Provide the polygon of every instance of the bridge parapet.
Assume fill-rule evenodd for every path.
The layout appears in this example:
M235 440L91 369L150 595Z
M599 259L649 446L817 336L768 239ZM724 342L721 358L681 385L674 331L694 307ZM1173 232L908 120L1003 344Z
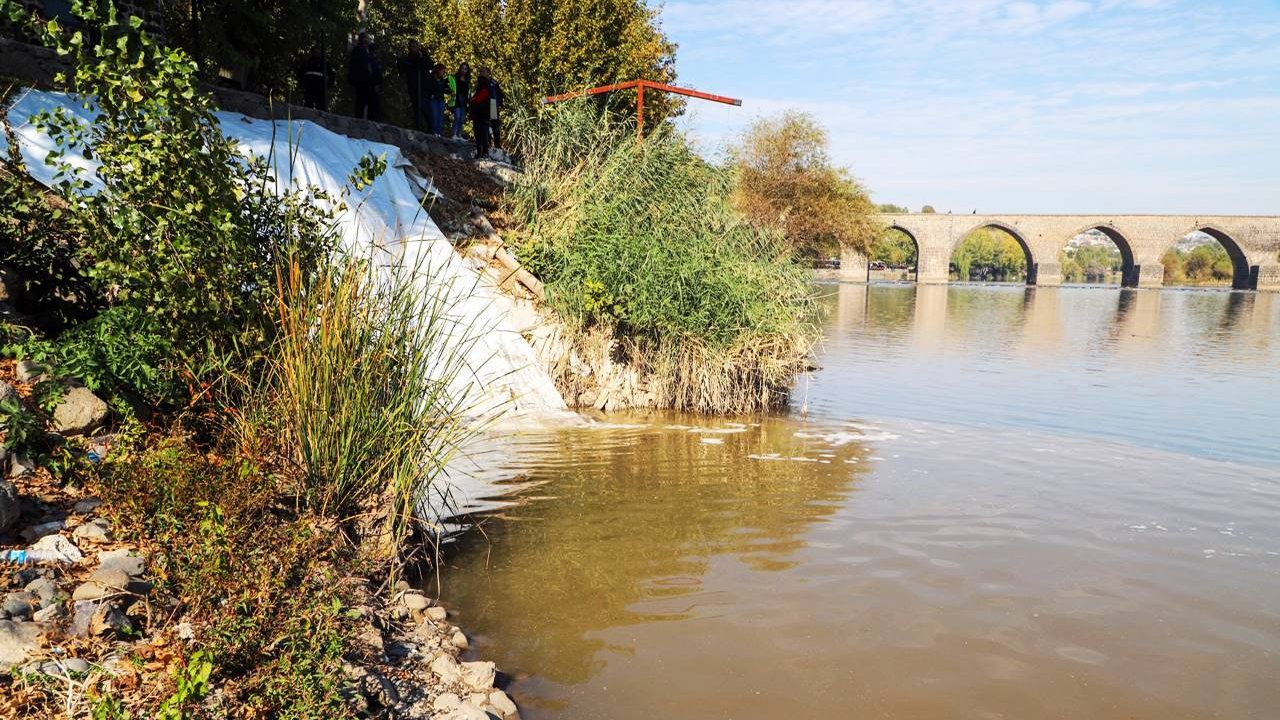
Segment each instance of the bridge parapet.
M1016 239L1026 253L1029 284L1056 285L1062 282L1060 254L1073 237L1096 228L1113 240L1121 253L1124 266L1123 285L1135 287L1160 287L1163 283L1162 256L1182 238L1195 231L1207 232L1222 244L1233 261L1234 287L1280 291L1280 216L1165 215L981 215L913 214L881 214L881 221L910 235L917 247L917 281L923 283L945 283L949 280L950 258L956 247L973 231L986 227L1002 229ZM867 277L867 259L848 249L842 253L842 274L848 280L865 281Z

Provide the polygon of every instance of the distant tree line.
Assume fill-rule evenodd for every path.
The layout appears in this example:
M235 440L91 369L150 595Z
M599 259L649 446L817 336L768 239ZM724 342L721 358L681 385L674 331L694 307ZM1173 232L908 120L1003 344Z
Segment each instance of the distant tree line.
M1085 245L1065 248L1059 257L1063 281L1070 283L1105 283L1113 273L1121 271L1123 267L1123 259L1119 249L1112 244L1105 245Z
M1233 263L1223 246L1216 242L1199 245L1189 250L1171 249L1162 256L1161 260L1164 270L1164 285L1191 284L1195 285L1230 284L1234 274Z

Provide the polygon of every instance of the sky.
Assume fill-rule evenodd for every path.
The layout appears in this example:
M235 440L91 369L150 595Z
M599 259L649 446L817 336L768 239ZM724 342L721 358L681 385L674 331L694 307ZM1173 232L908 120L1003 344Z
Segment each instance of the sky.
M829 130L833 160L851 169L879 202L957 212L1059 213L1280 214L1280 0L1053 0L1046 2L983 0L667 0L660 11L663 28L677 44L678 84L743 99L742 108L692 101L684 125L708 153L737 136L753 120L792 108L810 113Z

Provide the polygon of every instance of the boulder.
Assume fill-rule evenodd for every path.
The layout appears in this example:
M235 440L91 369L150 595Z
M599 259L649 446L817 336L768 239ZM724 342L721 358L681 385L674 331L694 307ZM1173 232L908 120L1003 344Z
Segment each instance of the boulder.
M430 670L446 684L453 684L462 681L461 668L458 662L453 656L446 654L442 654L430 663Z
M21 505L18 492L14 484L6 480L0 480L0 532L6 531L16 523L21 514Z
M135 629L133 623L123 611L114 603L107 603L98 607L90 620L89 629L89 634L98 637L117 637L126 636L133 633Z
M25 591L7 593L0 602L0 609L12 619L29 619L35 611L38 600L35 594Z
M45 577L39 577L27 584L24 589L35 596L40 607L45 607L53 603L58 593L58 585L52 580Z
M443 607L435 606L426 609L426 616L430 619L436 621L442 621L446 619L447 615L447 611Z
M27 622L16 622L8 620L0 620L0 673L6 673L14 667L26 661L27 657L39 649L39 637L44 628L42 624Z
M501 690L495 690L488 695L489 704L497 714L505 720L512 718L518 717L518 710L515 704L505 692Z
M55 534L61 531L65 525L65 522L61 520L54 520L23 528L19 533L22 538L28 542L32 542L49 535Z
M19 478L30 474L34 472L37 467L30 457L16 453L10 453L9 458L9 470L8 477L13 478Z
M74 590L72 597L75 602L97 599L126 592L132 581L128 574L117 568L104 569L99 568L88 579Z
M16 398L17 394L13 387L4 381L0 381L0 402L12 398Z
M461 663L461 675L464 682L473 689L479 691L487 691L493 687L496 671L494 663L489 661L476 661Z
M455 709L462 704L461 698L457 694L450 692L445 692L435 698L432 704L432 708L436 711L442 713L446 713Z
M30 360L21 360L16 363L15 371L18 381L24 383L34 383L42 381L48 377L44 372L45 368Z
M420 593L412 592L405 592L401 598L401 602L405 607L411 611L419 611L427 609L431 603L429 599Z
M106 543L111 541L111 531L109 522L104 518L99 518L76 527L72 534L78 540L87 540L96 543Z
M109 411L108 405L85 387L76 386L67 390L60 403L53 410L53 423L55 431L70 435L83 434L100 426L105 420Z
M116 569L124 572L131 578L136 580L144 577L145 564L144 559L128 550L109 550L98 553L99 565L99 570Z
M450 639L452 643L456 648L464 650L469 647L469 643L465 635L461 630L455 629Z
M92 497L79 500L73 507L74 512L78 514L87 514L97 509L102 504L100 499Z
M490 720L490 715L483 710L469 703L463 703L453 710L438 717L438 720Z

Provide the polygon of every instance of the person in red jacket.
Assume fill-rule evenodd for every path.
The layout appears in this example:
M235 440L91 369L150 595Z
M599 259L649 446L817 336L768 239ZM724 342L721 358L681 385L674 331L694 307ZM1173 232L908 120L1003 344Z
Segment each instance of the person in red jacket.
M490 147L490 111L491 85L489 81L490 75L488 69L482 67L477 71L476 92L470 97L469 108L472 122L476 151L476 159L487 158Z

